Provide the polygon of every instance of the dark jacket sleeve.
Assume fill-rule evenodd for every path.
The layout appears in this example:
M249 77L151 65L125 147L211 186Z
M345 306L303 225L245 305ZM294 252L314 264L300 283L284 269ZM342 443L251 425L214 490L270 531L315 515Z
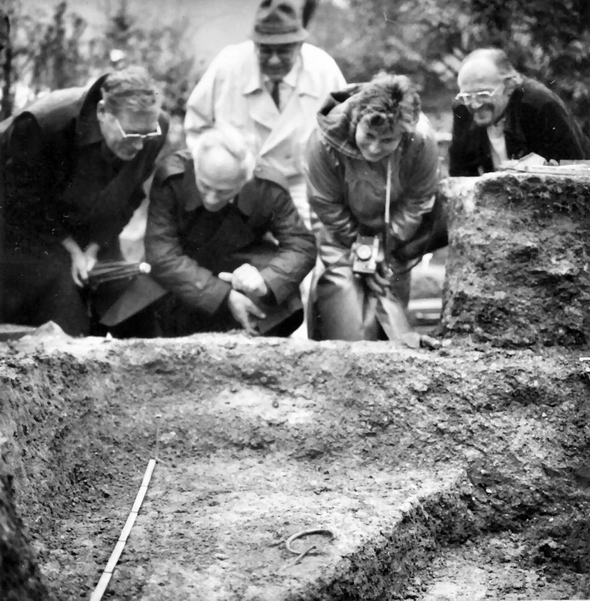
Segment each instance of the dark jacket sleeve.
M358 233L358 227L357 222L344 201L345 195L342 186L342 177L340 173L339 160L335 151L322 141L317 129L312 134L307 145L306 158L306 168L305 172L308 190L308 196L311 207L326 228L340 244L347 248L351 247Z
M531 135L536 137L537 141L535 152L548 160L580 160L586 158L581 134L571 116L567 114L566 110L556 102L547 102L539 108L532 130Z
M156 176L151 189L145 242L147 262L152 266L151 276L162 286L179 297L186 304L209 314L215 313L225 301L231 290L231 285L214 276L211 271L201 266L183 252L179 237L178 202L173 179L166 179L161 183Z
M434 132L430 126L423 125L417 132L407 156L402 159L404 178L404 190L399 202L395 203L392 209L390 223L391 232L396 240L407 241L415 234L422 221L423 215L431 211L434 204L434 195L437 189L439 180L439 165L438 148Z
M64 221L64 209L59 196L55 191L60 178L63 174L61 167L67 162L60 149L44 136L41 128L32 114L24 113L16 117L11 125L4 134L6 153L5 177L6 211L7 223L14 223L43 242L52 243L65 239L70 233Z
M482 131L471 128L472 118L467 108L461 105L454 105L453 110L452 141L449 150L449 175L453 177L458 176L467 176L471 177L480 175L479 170L480 166L484 171L492 171L491 155L488 162L484 159L487 149L482 147L481 138Z
M153 171L159 154L164 146L169 128L169 117L163 112L159 119L162 135L157 141L151 142L145 149L138 167L140 171L137 185L121 203L119 188L119 182L115 181L104 190L97 194L95 203L104 204L109 202L118 207L109 219L96 221L90 233L90 239L102 246L106 245L120 234L131 219L135 211L146 197L144 185Z
M298 289L299 285L315 264L316 256L315 236L306 228L287 190L274 184L267 183L266 202L271 201L272 218L268 228L279 244L276 256L261 270L261 274L279 305Z

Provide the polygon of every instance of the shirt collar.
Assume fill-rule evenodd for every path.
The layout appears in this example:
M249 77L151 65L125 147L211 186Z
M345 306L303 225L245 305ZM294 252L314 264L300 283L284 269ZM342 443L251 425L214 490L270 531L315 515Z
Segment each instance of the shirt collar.
M281 80L294 89L298 87L300 93L318 96L318 91L313 84L313 80L305 67L304 59L301 51L295 63L295 64L289 73ZM263 90L269 80L269 78L261 73L258 65L258 61L254 50L252 55L255 67L250 70L251 74L243 89L244 96L250 94Z

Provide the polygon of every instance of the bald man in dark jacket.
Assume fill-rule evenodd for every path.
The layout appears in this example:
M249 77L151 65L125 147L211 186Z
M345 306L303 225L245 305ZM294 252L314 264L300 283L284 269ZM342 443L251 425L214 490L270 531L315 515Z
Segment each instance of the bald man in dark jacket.
M157 308L161 336L185 335L205 331L222 331L242 327L248 331L283 336L289 335L302 323L303 315L298 286L315 264L316 253L314 237L301 220L288 191L286 180L277 172L267 167L255 169L253 178L242 183L235 195L228 196L213 208L209 206L202 188L197 183L201 172L188 151L182 151L167 157L156 173L150 194L150 202L145 243L147 260L152 266L152 278L171 293ZM245 265L257 273L263 286L261 295L249 295L263 311L255 314L252 322L235 316L232 295L243 290L230 275ZM265 313L268 321L257 319ZM213 182L211 190L218 186Z

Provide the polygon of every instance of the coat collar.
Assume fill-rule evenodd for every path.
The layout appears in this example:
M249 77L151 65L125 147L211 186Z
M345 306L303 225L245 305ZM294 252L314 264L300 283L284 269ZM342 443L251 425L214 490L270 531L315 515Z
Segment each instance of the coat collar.
M194 162L192 158L187 158L183 180L182 193L183 204L185 211L190 212L202 207L203 205L202 199L196 183L195 175Z
M76 127L76 138L78 146L83 146L101 142L103 138L97 116L96 111L98 103L102 98L101 86L108 75L107 73L95 81L88 89L83 97L80 111Z

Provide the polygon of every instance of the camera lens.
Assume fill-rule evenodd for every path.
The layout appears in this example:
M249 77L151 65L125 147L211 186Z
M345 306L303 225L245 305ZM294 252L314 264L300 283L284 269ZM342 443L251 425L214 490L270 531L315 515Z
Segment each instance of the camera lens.
M372 255L372 249L369 245L363 244L357 248L356 253L357 257L361 260L365 261L370 259Z

